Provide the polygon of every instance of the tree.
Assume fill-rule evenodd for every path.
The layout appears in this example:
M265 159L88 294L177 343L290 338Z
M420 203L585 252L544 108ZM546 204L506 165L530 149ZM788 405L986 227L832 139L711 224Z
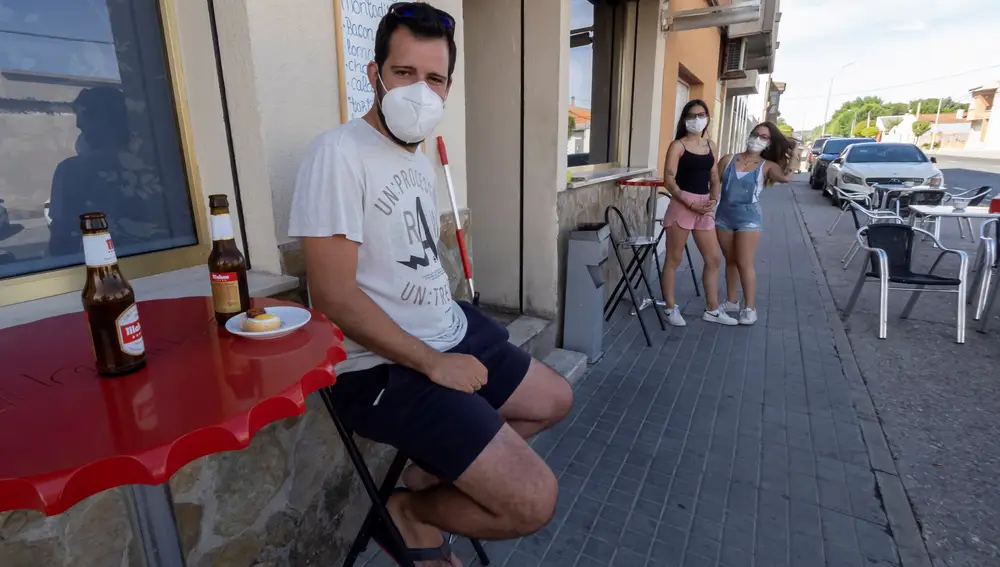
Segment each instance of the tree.
M930 130L931 126L930 122L922 121L915 121L912 125L912 132L918 139Z
M783 118L779 117L777 123L778 128L784 136L789 137L794 137L794 128L786 122Z
M908 112L915 114L919 105L920 110L922 114L936 113L939 102L939 98L926 98L910 101L908 104ZM950 97L946 97L940 100L941 106L941 114L952 114L960 110L968 110L970 104L966 103L960 103L954 100Z
M877 126L870 126L866 127L863 123L858 125L858 127L856 130L856 137L874 138L878 136L879 130Z
M570 115L568 123L568 138L571 138L576 128L576 121L574 116Z

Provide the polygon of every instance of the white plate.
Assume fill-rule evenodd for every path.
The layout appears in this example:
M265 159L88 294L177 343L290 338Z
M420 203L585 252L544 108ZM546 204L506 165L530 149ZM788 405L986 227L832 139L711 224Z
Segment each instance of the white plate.
M254 340L268 340L280 338L289 335L309 322L312 314L306 309L288 306L264 307L266 313L278 316L282 322L279 328L271 331L257 332L246 332L242 330L242 324L246 317L246 313L241 313L228 320L225 326L228 331L235 335Z

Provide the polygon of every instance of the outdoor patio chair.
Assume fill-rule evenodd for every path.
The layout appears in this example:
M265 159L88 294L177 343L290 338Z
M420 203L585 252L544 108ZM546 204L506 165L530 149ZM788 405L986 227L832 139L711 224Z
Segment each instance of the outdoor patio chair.
M968 199L967 206L975 207L981 205L982 202L989 197L992 192L992 186L983 186L976 189L967 190L959 193L951 194L946 195L943 203L948 204L957 199ZM967 227L970 238L973 236L974 232L972 225L972 219L965 217L955 217L958 224L961 238L965 239L965 230Z
M863 227L857 231L857 238L860 248L868 252L856 285L843 312L844 319L849 317L865 283L873 279L880 283L879 324L878 337L885 340L887 334L888 290L912 291L912 295L904 307L901 318L907 318L923 291L937 291L958 294L957 326L957 344L965 343L966 290L968 269L968 257L967 252L945 248L934 235L924 230L906 225L881 223ZM915 236L919 233L932 239L940 252L928 273L913 272L912 266ZM959 269L956 277L935 276L934 271L947 253L959 256ZM890 283L915 286L911 288L890 287ZM927 290L928 286L936 288L954 287L954 290L935 289Z
M624 216L620 209L612 205L605 209L605 222L609 225L611 245L621 270L621 276L604 308L605 320L609 320L624 297L625 292L627 291L635 308L636 316L640 324L648 346L652 347L652 341L641 312L641 303L636 293L637 284L633 286L631 273L635 273L638 281L645 285L650 301L654 302L654 310L662 330L666 330L663 313L655 303L655 295L644 270L643 265L650 252L655 250L658 240L646 235L632 236ZM623 261L622 252L630 249L632 257L628 265Z
M995 277L997 254L997 242L995 237L990 235L991 230L995 236L999 219L989 219L980 226L980 240L973 266L976 274L970 293L969 302L975 300L974 320L980 321L979 331L985 333L997 295L1000 290L1000 284L993 283Z
M887 192L887 206L881 208L893 210L896 214L905 219L910 219L913 214L909 207L911 205L937 206L942 204L947 194L943 189L917 189L903 192L891 191ZM932 234L936 239L940 239L940 217L932 217L928 218L919 218L919 227L924 227L928 222L933 224Z
M324 388L319 391L322 400L336 428L351 461L371 502L369 510L343 562L342 567L353 567L367 547L372 538L376 526L380 522L392 540L392 553L402 559L400 567L415 567L405 553L407 548L401 535L386 507L386 503L392 494L407 463L408 457L397 450L380 486L376 485L375 481L354 438L354 433L341 420L335 409L332 398L331 388ZM490 561L481 543L475 539L469 539L481 565L489 567ZM307 287L310 308L312 306L311 295ZM453 535L449 541L455 540Z
M874 195L869 193L858 191L854 191L834 186L832 188L834 192L834 202L839 205L841 211L828 228L826 233L831 236L837 226L850 207L850 203L856 202L860 202L864 204L866 208L872 208Z
M884 222L899 224L904 224L903 219L890 211L875 209L865 202L848 201L856 230L860 230L862 227L877 223ZM843 265L843 269L846 270L860 249L859 243L856 239L841 261Z

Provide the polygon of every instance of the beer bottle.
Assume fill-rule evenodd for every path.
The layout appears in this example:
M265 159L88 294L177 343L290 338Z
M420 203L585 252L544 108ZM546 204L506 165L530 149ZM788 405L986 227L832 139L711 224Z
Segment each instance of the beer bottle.
M216 322L222 326L235 315L250 309L250 301L245 258L237 247L234 239L233 226L229 211L228 199L226 195L209 195L210 221L213 244L208 263Z
M107 376L118 376L137 370L145 365L144 341L134 291L120 271L114 247L104 214L97 212L80 215L80 222L86 267L86 280L82 293L82 301L92 341L98 374Z

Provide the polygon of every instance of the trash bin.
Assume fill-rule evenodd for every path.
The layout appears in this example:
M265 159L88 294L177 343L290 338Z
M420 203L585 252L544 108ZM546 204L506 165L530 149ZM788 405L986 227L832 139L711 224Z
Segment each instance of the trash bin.
M604 265L609 255L610 229L606 223L585 224L570 233L566 260L567 264L565 282L563 328L563 348L583 353L588 357L588 363L595 363L603 354L602 346L604 322L605 282Z

